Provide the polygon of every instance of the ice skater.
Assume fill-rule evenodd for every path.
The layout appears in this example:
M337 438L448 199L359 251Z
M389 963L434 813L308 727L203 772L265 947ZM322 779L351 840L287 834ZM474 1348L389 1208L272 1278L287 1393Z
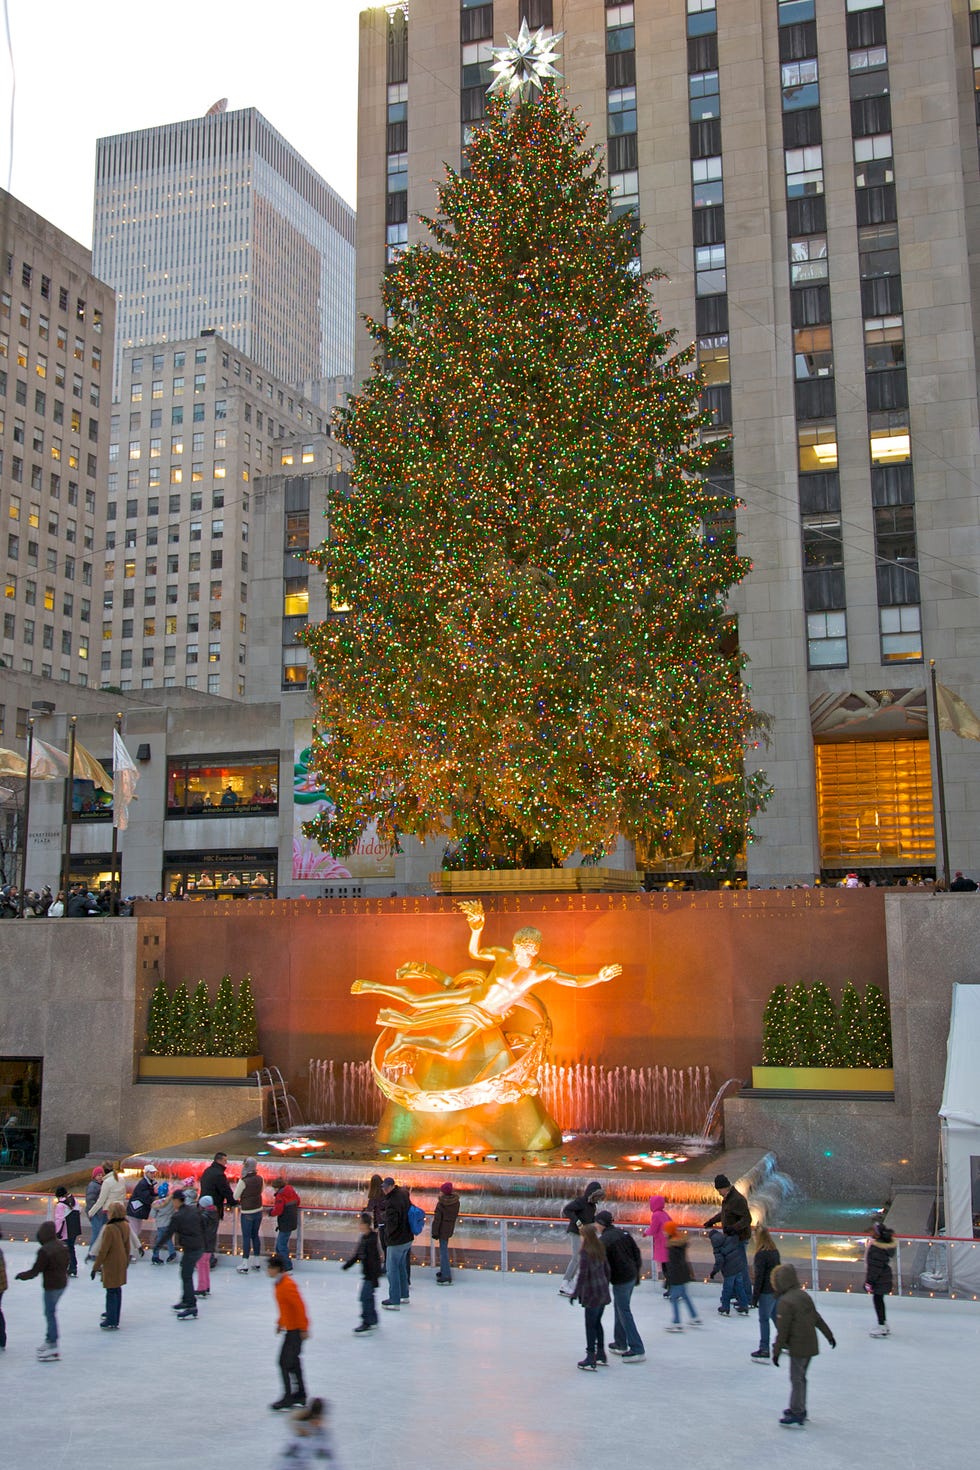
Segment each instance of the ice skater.
M262 1265L260 1236L263 1202L263 1181L258 1172L257 1160L252 1156L244 1158L241 1176L233 1188L234 1198L238 1206L242 1240L242 1265L237 1268L239 1274L248 1274L250 1255L253 1270L260 1270Z
M157 1185L156 1196L152 1206L155 1231L151 1257L152 1264L163 1265L160 1253L161 1247L167 1238L169 1228L175 1209L175 1194L171 1193L168 1182L162 1182ZM176 1251L171 1240L167 1257L167 1263L172 1263L176 1258Z
M95 1166L85 1192L85 1210L90 1223L90 1240L84 1262L89 1263L93 1258L98 1235L106 1222L105 1210L95 1210L101 1193L105 1172L102 1166Z
M204 1249L204 1236L200 1212L189 1202L182 1189L173 1192L175 1210L163 1241L175 1239L181 1249L181 1270L182 1299L172 1307L180 1320L197 1319L198 1311L194 1287L194 1271Z
M6 1325L2 1307L3 1296L8 1287L8 1283L5 1260L1 1249L0 1252L0 1351L4 1351L6 1347Z
M36 1236L39 1246L33 1267L16 1274L16 1280L28 1280L40 1275L42 1280L42 1294L46 1328L45 1340L37 1351L38 1361L57 1361L59 1357L59 1334L56 1311L58 1303L66 1288L68 1281L69 1255L67 1246L57 1238L53 1221L43 1221L39 1227Z
M199 1201L198 1206L204 1243L204 1248L201 1256L197 1263L197 1285L194 1298L207 1298L210 1294L210 1279L211 1265L215 1258L219 1221L218 1212L210 1195L204 1194Z
M779 1422L784 1428L803 1428L807 1418L807 1373L811 1361L819 1352L817 1329L823 1334L832 1348L836 1348L836 1340L809 1295L800 1285L795 1267L790 1264L779 1264L772 1273L772 1284L777 1296L777 1336L773 1347L772 1362L777 1367L780 1355L784 1350L790 1358L790 1403Z
M360 1261L362 1278L360 1293L361 1322L354 1330L355 1335L367 1335L379 1324L375 1300L375 1295L382 1273L382 1266L380 1246L371 1211L365 1210L359 1216L361 1232L354 1254L341 1267L346 1271Z
M99 1272L105 1292L105 1308L100 1324L101 1330L114 1331L119 1329L122 1303L122 1288L126 1285L130 1258L130 1230L123 1205L115 1202L108 1206L107 1222L100 1235L91 1275L93 1281Z
M752 1305L758 1309L760 1340L758 1349L751 1354L752 1359L761 1363L770 1359L770 1328L776 1317L776 1298L771 1279L773 1270L780 1264L780 1254L768 1230L762 1225L757 1225L754 1231L756 1249L753 1261L753 1282Z
M62 1184L55 1189L54 1221L58 1239L65 1243L69 1252L69 1277L73 1278L78 1276L78 1265L75 1244L81 1233L81 1220L75 1197Z
M601 1184L596 1180L587 1185L583 1193L570 1201L563 1207L562 1214L568 1221L566 1232L569 1239L570 1258L558 1292L571 1298L578 1273L581 1244L581 1226L594 1223L597 1206L604 1196Z
M304 1301L295 1282L291 1267L276 1253L267 1260L267 1274L274 1284L278 1314L276 1332L284 1336L279 1358L279 1366L283 1383L283 1395L269 1407L275 1410L295 1408L306 1404L306 1394L301 1361L302 1346L309 1336L309 1320Z
M289 1419L290 1427L289 1437L277 1462L277 1470L298 1470L304 1466L330 1464L336 1467L338 1463L329 1426L326 1421L328 1416L328 1405L317 1396L304 1406L294 1410Z
M682 1302L688 1312L691 1326L700 1328L702 1324L686 1288L694 1279L687 1255L689 1236L672 1222L665 1227L665 1236L667 1244L667 1261L665 1267L665 1275L672 1311L672 1322L665 1330L675 1333L683 1330L680 1318L680 1307Z
M431 1229L432 1240L438 1242L440 1257L440 1267L435 1279L438 1284L452 1284L452 1278L449 1251L449 1242L455 1231L458 1219L461 1201L451 1182L446 1181L442 1184L433 1215Z
M652 1251L656 1269L663 1280L665 1297L669 1295L665 1270L668 1249L665 1228L671 1221L671 1217L665 1208L665 1198L659 1194L649 1197L650 1224L643 1232L643 1236L652 1238Z
M718 1273L722 1275L722 1291L718 1314L726 1317L730 1316L731 1300L735 1297L737 1315L748 1315L750 1308L750 1296L747 1288L748 1272L747 1259L744 1245L737 1236L724 1234L720 1229L707 1231L714 1253L714 1264L708 1278L713 1279Z
M610 1271L605 1249L594 1224L585 1224L580 1227L581 1245L577 1275L571 1301L579 1300L585 1310L586 1356L576 1365L583 1371L596 1371L597 1365L606 1366L608 1362L605 1347L602 1319L604 1308L611 1300Z
M876 1338L890 1337L890 1329L886 1321L885 1296L892 1291L893 1279L891 1262L896 1250L896 1242L892 1231L881 1220L873 1225L866 1247L865 1289L872 1297L877 1323L869 1335Z

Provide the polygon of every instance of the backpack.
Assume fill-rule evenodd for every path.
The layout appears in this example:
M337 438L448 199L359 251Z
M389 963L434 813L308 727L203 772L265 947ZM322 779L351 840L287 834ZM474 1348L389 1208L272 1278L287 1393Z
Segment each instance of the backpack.
M425 1212L415 1202L410 1202L408 1207L407 1216L408 1227L414 1237L418 1236L422 1231L424 1227L426 1218Z

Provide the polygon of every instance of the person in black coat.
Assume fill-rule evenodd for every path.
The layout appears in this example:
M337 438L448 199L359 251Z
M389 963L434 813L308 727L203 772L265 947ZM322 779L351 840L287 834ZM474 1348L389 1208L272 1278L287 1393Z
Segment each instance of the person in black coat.
M751 1239L752 1225L750 1208L744 1195L734 1187L726 1175L720 1174L714 1178L714 1187L722 1196L721 1210L704 1222L704 1228L708 1230L720 1224L722 1231L727 1235L734 1235L745 1244Z
M42 1279L43 1303L46 1325L46 1338L37 1354L39 1361L57 1360L59 1356L58 1345L59 1336L56 1309L60 1298L67 1286L70 1259L67 1246L57 1239L54 1222L45 1220L39 1227L36 1236L39 1247L33 1266L18 1273L15 1280L28 1280L40 1275Z
M140 1233L140 1225L152 1221L152 1207L156 1197L157 1170L155 1164L149 1163L144 1166L142 1175L135 1185L126 1206L126 1214L130 1221L130 1229L131 1239L137 1247L140 1257L144 1255L145 1250Z
M455 1231L461 1204L460 1197L455 1191L450 1181L442 1184L433 1215L431 1230L431 1238L439 1243L440 1267L435 1279L438 1284L452 1284L452 1278L449 1255L449 1242Z
M777 1299L771 1280L772 1271L780 1264L780 1254L768 1230L760 1224L754 1230L756 1250L753 1260L753 1285L751 1305L758 1308L760 1335L759 1348L751 1354L752 1359L759 1362L768 1361L770 1357L770 1325L775 1323Z
M181 1268L182 1300L173 1306L179 1318L196 1318L198 1314L194 1284L194 1271L205 1248L205 1239L201 1213L197 1208L188 1204L183 1190L176 1190L173 1195L176 1207L163 1242L174 1239L181 1248Z
M594 1181L589 1183L583 1193L567 1203L561 1212L569 1222L565 1233L569 1236L570 1259L558 1291L561 1295L571 1297L577 1280L581 1245L580 1228L584 1225L594 1224L598 1205L604 1197L601 1183Z
M372 1211L365 1211L360 1214L361 1235L353 1255L341 1266L345 1272L360 1261L362 1273L362 1282L360 1292L361 1324L353 1330L357 1336L368 1334L377 1326L378 1318L375 1303L375 1295L382 1273L381 1251L377 1233L374 1228Z
M633 1236L613 1223L613 1215L607 1210L599 1210L596 1215L596 1223L601 1229L601 1240L606 1252L614 1309L614 1334L608 1350L621 1356L624 1362L636 1363L644 1360L645 1348L631 1312L631 1295L640 1278L642 1269L642 1254Z
M892 1231L882 1222L878 1221L873 1225L866 1249L866 1268L865 1289L872 1297L878 1325L870 1332L871 1337L882 1338L891 1335L887 1322L884 1297L891 1292L893 1285L892 1260L896 1250L896 1242Z
M386 1261L388 1281L388 1295L382 1302L382 1306L389 1310L398 1310L403 1300L407 1305L409 1301L408 1258L414 1238L408 1222L409 1194L405 1188L396 1185L394 1179L390 1176L381 1181L385 1199L385 1223Z
M219 1222L223 1219L225 1208L234 1209L236 1203L233 1192L227 1177L227 1154L218 1151L214 1157L212 1162L202 1173L199 1183L200 1196L210 1195L217 1213Z
M750 1291L748 1285L748 1267L744 1244L736 1236L724 1234L721 1230L711 1230L707 1232L714 1252L714 1265L708 1277L712 1280L720 1271L723 1281L721 1301L718 1310L720 1315L729 1316L732 1297L736 1299L736 1312L740 1315L747 1315L750 1309Z

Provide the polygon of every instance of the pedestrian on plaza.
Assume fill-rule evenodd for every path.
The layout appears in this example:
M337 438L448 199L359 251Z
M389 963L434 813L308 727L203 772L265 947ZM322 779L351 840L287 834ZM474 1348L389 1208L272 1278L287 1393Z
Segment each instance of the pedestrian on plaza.
M891 1292L893 1284L892 1261L896 1251L896 1242L892 1231L880 1220L873 1225L866 1247L865 1260L866 1264L865 1289L872 1296L877 1322L869 1335L875 1338L890 1337L890 1329L886 1321L885 1296Z
M707 1231L718 1224L726 1235L733 1235L746 1244L751 1239L752 1225L750 1208L744 1195L733 1186L726 1175L718 1174L714 1180L714 1187L722 1196L721 1210L704 1222L704 1227Z
M725 1234L720 1230L709 1230L707 1234L714 1252L714 1264L709 1276L710 1280L720 1273L722 1277L722 1291L718 1314L729 1318L732 1298L736 1297L736 1313L743 1316L749 1313L751 1296L746 1284L748 1280L748 1268L745 1246L737 1237Z
M243 1264L237 1268L239 1274L248 1274L249 1261L252 1256L252 1269L261 1270L261 1248L260 1235L263 1201L263 1181L258 1172L257 1160L253 1157L248 1157L243 1160L242 1173L233 1190L234 1199L238 1208L241 1227Z
M299 1220L300 1198L295 1189L281 1176L273 1183L274 1195L270 1215L276 1222L275 1253L283 1263L283 1270L289 1272L293 1269L290 1257L290 1236L298 1227Z
M59 918L64 916L65 906L65 895L63 890L59 890L56 897L47 910L46 917L53 918Z
M77 1277L78 1267L75 1243L81 1233L81 1218L74 1195L69 1192L65 1186L58 1186L55 1191L54 1221L56 1229L57 1238L65 1243L69 1252L69 1277Z
M397 1185L392 1177L388 1176L381 1181L385 1200L386 1265L388 1284L388 1296L381 1302L384 1309L397 1312L402 1304L410 1305L410 1294L407 1259L414 1237L408 1221L410 1198L407 1189Z
M751 1305L758 1309L760 1340L758 1349L750 1355L757 1362L769 1361L770 1355L770 1324L776 1321L776 1295L772 1285L772 1272L780 1263L780 1254L771 1235L765 1226L760 1224L753 1229L756 1248L753 1260L753 1285Z
M694 1280L687 1254L689 1243L689 1236L672 1222L664 1228L669 1252L665 1268L670 1301L672 1309L672 1323L665 1329L673 1334L684 1330L680 1320L680 1304L684 1304L689 1314L691 1326L699 1328L702 1324L688 1293L687 1286Z
M69 1254L66 1244L58 1241L53 1221L46 1220L39 1226L36 1236L39 1248L32 1267L16 1274L16 1280L27 1280L40 1275L42 1280L42 1294L46 1328L46 1339L37 1351L38 1361L54 1361L59 1359L59 1336L56 1312L58 1303L68 1283Z
M2 1250L0 1250L0 1352L5 1350L7 1341L5 1320L2 1308L2 1302L3 1296L8 1286L8 1281L5 1261Z
M152 1208L156 1199L157 1171L156 1165L150 1162L144 1165L142 1175L137 1181L129 1198L125 1212L130 1221L131 1234L140 1258L144 1255L145 1251L140 1232L140 1226L152 1220Z
M452 1284L449 1250L449 1241L455 1232L459 1214L461 1201L451 1182L444 1182L441 1187L433 1215L431 1229L431 1237L439 1244L440 1264L435 1279L438 1284Z
M571 1301L580 1300L585 1312L586 1356L576 1365L583 1371L596 1371L597 1365L607 1366L602 1319L604 1309L611 1299L609 1266L604 1245L596 1230L595 1224L581 1224L580 1229L579 1265Z
M346 1271L360 1261L362 1276L362 1282L360 1292L361 1322L354 1330L355 1335L366 1335L379 1325L375 1301L375 1293L380 1281L382 1270L380 1247L371 1212L366 1210L359 1215L361 1232L355 1252L341 1267Z
M194 1271L204 1250L204 1235L201 1215L198 1209L188 1202L183 1190L178 1190L173 1193L175 1209L164 1240L174 1239L181 1248L181 1269L182 1299L172 1307L177 1313L178 1319L196 1319L198 1314L194 1285Z
M278 1314L276 1332L285 1336L278 1360L283 1383L283 1395L270 1406L276 1411L305 1405L306 1395L301 1362L302 1344L309 1336L309 1320L305 1304L296 1284L289 1263L274 1253L267 1261L267 1273L274 1284Z
M216 1211L219 1228L224 1216L225 1209L234 1210L236 1201L227 1174L227 1153L218 1150L213 1157L211 1164L203 1171L200 1181L200 1196L210 1196ZM216 1245L210 1254L210 1266L214 1268L217 1264Z
M950 885L950 892L976 892L978 889L978 884L971 878L965 877L962 871L957 870Z
M601 1184L596 1180L587 1185L584 1192L570 1201L563 1207L562 1214L569 1222L565 1233L569 1236L570 1258L560 1287L558 1293L571 1298L578 1273L578 1260L581 1247L580 1229L585 1224L594 1224L597 1205L604 1197Z
M313 1398L304 1406L296 1409L289 1415L290 1429L289 1438L277 1463L277 1470L301 1470L301 1467L330 1464L334 1466L338 1463L329 1427L326 1422L329 1407L321 1398Z
M635 1286L639 1284L642 1270L642 1257L640 1249L632 1235L624 1229L615 1225L611 1211L599 1210L596 1216L596 1223L601 1229L601 1242L606 1252L614 1310L614 1334L608 1350L622 1356L623 1363L638 1363L645 1360L644 1344L635 1323L631 1309L631 1297Z
M102 1330L118 1330L120 1323L122 1296L122 1288L126 1284L130 1254L129 1227L126 1220L124 1207L118 1203L109 1205L107 1224L100 1236L94 1263L91 1272L91 1280L100 1272L105 1292L105 1310L100 1323Z
M85 1259L86 1264L92 1261L99 1234L106 1221L105 1210L96 1210L96 1205L100 1195L105 1172L102 1166L97 1166L93 1169L91 1178L86 1186L85 1201L85 1210L91 1226L90 1239Z
M790 1403L779 1422L783 1427L802 1428L806 1420L807 1373L811 1359L819 1353L817 1329L823 1334L832 1348L836 1348L836 1340L807 1292L800 1286L795 1267L790 1264L779 1264L772 1273L772 1284L777 1296L777 1333L772 1354L772 1362L777 1367L780 1355L784 1350L790 1358Z
M155 1230L151 1258L151 1263L160 1265L164 1264L160 1256L160 1250L168 1236L168 1231L175 1209L175 1194L170 1192L168 1182L161 1182L157 1186L152 1208ZM177 1253L171 1240L167 1261L168 1265L175 1260Z
M670 1293L666 1281L665 1267L667 1258L667 1240L664 1227L671 1222L671 1217L665 1209L665 1199L661 1194L649 1197L650 1223L643 1233L644 1237L652 1237L652 1251L655 1264L664 1283L664 1296Z
M204 1244L203 1251L197 1263L197 1287L194 1298L207 1298L210 1294L210 1271L216 1246L218 1227L218 1214L210 1195L202 1195L197 1206L200 1217Z

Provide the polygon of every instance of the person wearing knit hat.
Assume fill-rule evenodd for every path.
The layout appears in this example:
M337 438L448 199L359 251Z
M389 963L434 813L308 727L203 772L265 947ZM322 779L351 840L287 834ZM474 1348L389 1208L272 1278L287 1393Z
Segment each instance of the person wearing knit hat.
M431 1235L433 1240L438 1242L440 1255L439 1270L435 1278L437 1284L452 1284L449 1253L449 1241L455 1232L461 1201L451 1182L444 1182L441 1187L432 1218Z
M204 1243L204 1250L196 1265L196 1283L195 1298L207 1298L210 1294L210 1279L211 1263L215 1255L219 1223L219 1217L213 1198L207 1194L202 1194L198 1204Z
M703 1223L705 1231L719 1224L724 1234L735 1236L744 1243L750 1241L752 1230L751 1213L745 1196L733 1186L729 1178L723 1173L718 1173L714 1180L714 1188L722 1197L721 1209Z
M85 1210L90 1222L91 1234L85 1261L91 1262L98 1237L106 1221L105 1210L95 1212L95 1207L100 1195L105 1171L101 1166L96 1166L92 1171L91 1179L86 1186L85 1197Z

